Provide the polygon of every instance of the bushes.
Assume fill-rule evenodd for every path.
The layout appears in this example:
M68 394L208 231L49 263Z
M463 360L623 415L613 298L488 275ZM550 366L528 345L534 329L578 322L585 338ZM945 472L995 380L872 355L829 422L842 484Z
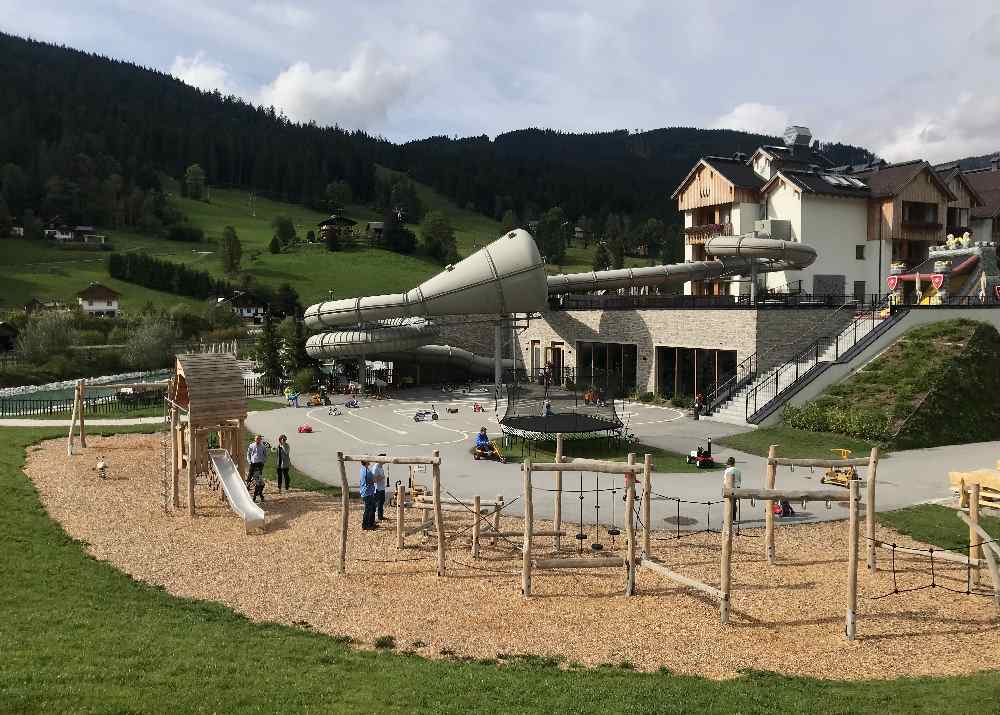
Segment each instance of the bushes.
M129 367L140 370L149 370L167 366L172 359L173 351L174 331L170 325L160 320L148 319L140 324L128 341L124 350L124 359Z
M799 408L789 404L785 407L783 418L786 425L793 428L818 432L833 432L871 441L886 441L890 436L890 417L877 411L856 409L846 409L833 403L818 401L810 401Z
M678 408L693 408L695 404L694 397L689 395L674 395L670 400L671 405Z
M67 312L46 311L33 316L22 329L17 339L17 351L27 363L37 365L43 364L52 357L66 352L75 341L74 314Z
M166 234L166 238L171 241L188 242L196 243L204 241L204 232L201 228L185 223L180 223L168 227Z

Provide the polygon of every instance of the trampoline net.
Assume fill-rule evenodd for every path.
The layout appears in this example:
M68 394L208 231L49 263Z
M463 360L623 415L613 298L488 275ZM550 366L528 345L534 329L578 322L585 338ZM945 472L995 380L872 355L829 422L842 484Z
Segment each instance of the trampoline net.
M620 434L624 426L616 411L613 399L604 399L602 394L592 390L580 391L531 383L517 383L508 385L505 402L499 401L497 413L503 413L499 421L504 435L527 440L547 441L555 439L556 434L562 433L564 439L588 439Z

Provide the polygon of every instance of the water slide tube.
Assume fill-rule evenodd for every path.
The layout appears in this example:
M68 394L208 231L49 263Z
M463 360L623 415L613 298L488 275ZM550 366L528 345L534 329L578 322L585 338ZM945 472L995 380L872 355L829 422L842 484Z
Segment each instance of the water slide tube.
M460 348L432 344L439 331L429 317L483 314L531 313L545 310L547 295L646 286L657 286L714 278L729 274L804 269L816 259L816 250L807 245L757 236L715 237L705 243L706 252L719 260L561 275L545 277L543 262L532 236L520 228L509 233L406 293L336 300L311 305L304 313L305 327L317 331L348 325L350 329L321 332L309 338L306 347L310 356L319 359L358 357L392 360L410 360L455 365L480 374L491 374L494 364L492 358L478 356ZM506 359L504 367L513 367L512 361Z
M209 449L209 457L211 468L219 479L231 509L244 519L247 532L256 529L263 529L265 525L265 513L252 499L249 493L236 465L232 460L229 452L223 449Z

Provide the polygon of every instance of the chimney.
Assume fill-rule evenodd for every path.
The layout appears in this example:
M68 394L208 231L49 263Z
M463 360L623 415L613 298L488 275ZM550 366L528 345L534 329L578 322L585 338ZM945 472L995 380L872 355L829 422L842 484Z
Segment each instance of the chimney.
M734 160L745 163L747 161L747 157L746 153L737 151L731 156Z

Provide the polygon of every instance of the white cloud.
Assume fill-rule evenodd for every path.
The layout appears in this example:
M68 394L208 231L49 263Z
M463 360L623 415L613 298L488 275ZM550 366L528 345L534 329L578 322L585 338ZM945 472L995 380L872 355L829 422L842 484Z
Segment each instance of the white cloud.
M1000 97L994 94L976 94L969 92L960 95L957 100L934 112L916 114L898 130L891 134L891 139L883 145L876 148L876 153L891 161L923 158L933 163L994 152L1000 147Z
M775 106L753 102L739 104L730 112L716 119L710 124L710 128L731 129L773 135L781 135L783 131L788 125L788 113Z
M296 121L315 121L321 124L338 124L342 126L368 128L380 124L386 119L389 107L400 99L407 91L414 73L405 66L393 63L374 47L365 45L345 70L315 69L307 62L297 62L281 72L273 81L261 88L256 98L263 104L274 106Z
M293 28L305 28L313 21L313 13L309 10L290 3L262 2L256 2L250 8L251 14L263 20Z
M235 88L231 85L228 70L221 64L206 57L203 51L199 51L192 57L176 56L169 70L169 73L188 84L206 91L218 90L223 94L236 94Z

